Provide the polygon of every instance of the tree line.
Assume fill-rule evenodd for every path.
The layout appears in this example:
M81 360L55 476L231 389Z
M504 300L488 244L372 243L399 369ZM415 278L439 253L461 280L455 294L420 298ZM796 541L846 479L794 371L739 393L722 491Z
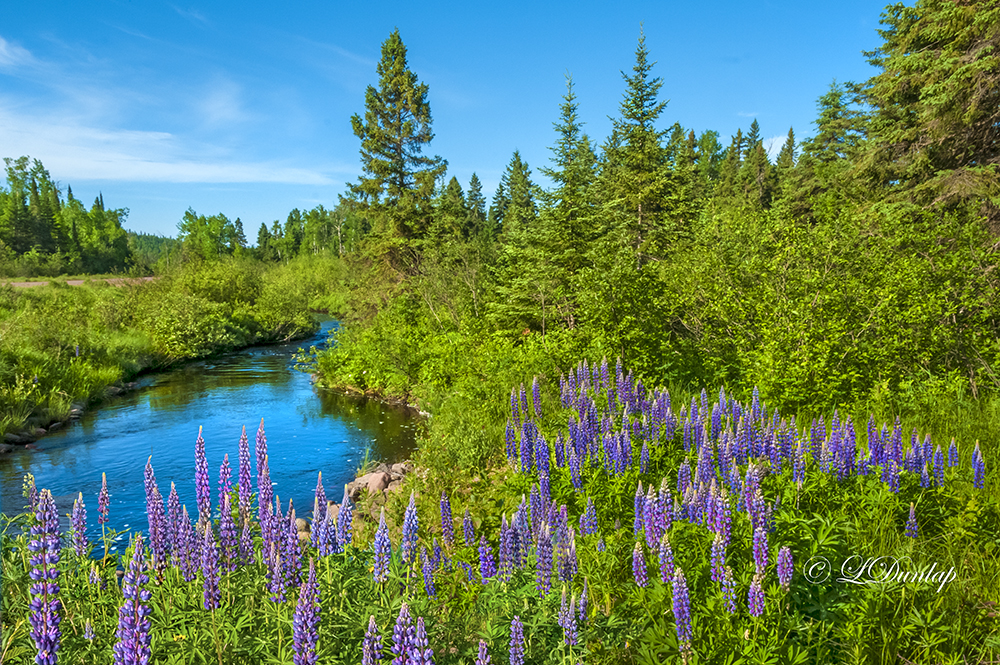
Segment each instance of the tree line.
M543 189L521 154L515 150L488 207L475 174L464 191L441 157L428 155L433 136L428 87L408 67L406 49L397 30L383 44L376 82L366 91L364 112L350 119L361 146L362 175L341 198L338 207L364 219L364 238L349 255L357 281L350 314L357 336L340 342L371 364L376 352L360 353L363 340L410 339L411 348L380 354L385 367L360 379L381 389L412 390L442 365L431 338L459 334L473 347L484 333L521 346L535 334L553 355L572 349L621 356L644 375L702 385L760 385L763 395L782 404L825 408L839 403L897 395L921 376L934 379L921 385L949 391L1000 387L994 367L1000 358L995 249L1000 223L1000 124L998 120L1000 9L938 0L919 0L914 6L892 5L882 14L881 45L865 56L878 72L865 83L834 83L817 101L815 133L800 141L792 128L774 160L768 155L757 120L723 143L719 134L668 124L661 81L641 31L611 133L599 144L585 132L571 76L556 116L550 162L537 169L552 185ZM456 365L438 383L461 382L464 370Z

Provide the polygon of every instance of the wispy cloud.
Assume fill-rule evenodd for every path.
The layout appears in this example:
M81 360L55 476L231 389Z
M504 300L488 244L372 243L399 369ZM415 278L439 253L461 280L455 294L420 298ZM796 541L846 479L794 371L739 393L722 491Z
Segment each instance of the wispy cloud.
M769 157L773 161L777 157L787 137L782 135L779 135L763 139L762 142L763 146Z
M205 26L209 25L210 23L206 16L199 11L193 8L185 10L175 5L171 5L172 9L179 14L179 15L193 23Z
M753 118L757 116L759 112L755 111L753 112L738 112L737 115L741 117Z
M78 124L61 117L42 117L14 112L0 106L0 144L12 157L27 154L39 159L62 181L97 180L186 183L274 183L322 185L336 184L327 173L350 170L338 165L320 168L277 162L241 160L239 155L227 154L214 146L196 145L168 132L106 129ZM207 159L202 155L214 153Z
M34 58L28 50L16 44L9 42L0 36L0 68L13 68L25 64L30 64L34 63Z

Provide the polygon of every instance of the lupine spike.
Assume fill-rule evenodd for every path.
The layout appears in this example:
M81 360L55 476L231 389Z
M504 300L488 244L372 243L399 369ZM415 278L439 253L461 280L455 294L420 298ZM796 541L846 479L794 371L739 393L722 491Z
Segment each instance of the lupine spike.
M116 635L117 641L113 648L115 665L136 665L148 663L151 655L150 642L151 613L152 609L149 603L152 594L145 588L149 578L144 572L143 542L141 534L136 534L133 545L133 554L123 579L123 603L119 609L119 620Z
M55 567L59 560L61 542L58 513L51 492L42 488L35 503L35 522L30 529L32 538L29 544L31 570L28 574L34 583L30 587L31 596L29 621L31 625L30 635L35 644L37 652L35 662L41 665L55 665L61 639L59 626L61 621L58 578L61 572Z
M319 625L320 621L320 592L316 577L315 564L314 560L310 558L308 578L302 584L293 618L293 665L315 665L318 659L316 652Z

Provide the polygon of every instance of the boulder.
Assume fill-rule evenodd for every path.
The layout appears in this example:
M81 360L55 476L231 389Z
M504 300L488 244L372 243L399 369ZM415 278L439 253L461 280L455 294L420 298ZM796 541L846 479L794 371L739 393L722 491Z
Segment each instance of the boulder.
M412 472L413 470L413 464L407 461L393 464L391 468L392 473L402 476Z
M10 444L25 444L31 442L31 438L21 434L9 433L4 434L4 442Z
M4 454L12 452L14 450L14 446L3 442L0 446L0 454Z
M309 533L310 529L308 522L304 519L300 518L296 518L295 522L297 531L301 534L302 532Z
M377 471L367 475L365 482L365 486L368 488L369 494L374 494L382 491L387 488L391 480L389 474L383 471Z
M55 431L61 428L64 424L64 423L60 421L56 421L56 422L51 423L48 428L48 431L51 432Z
M393 492L399 491L402 488L403 482L402 480L394 480L388 484L387 490Z

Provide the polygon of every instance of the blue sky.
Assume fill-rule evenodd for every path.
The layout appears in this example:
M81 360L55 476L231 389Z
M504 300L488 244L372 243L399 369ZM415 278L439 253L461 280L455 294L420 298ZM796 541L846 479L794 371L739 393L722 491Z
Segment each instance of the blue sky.
M162 2L158 0L63 2L38 0L6 6L0 29L0 158L27 155L41 160L58 182L88 203L101 191L108 206L130 208L127 228L172 236L185 209L242 219L251 243L261 222L283 219L292 208L333 207L346 184L359 176L359 142L349 127L351 114L364 112L364 88L375 83L381 43L397 27L407 47L410 67L428 85L435 137L429 152L444 157L464 188L475 171L489 200L514 149L519 149L535 173L548 162L566 74L572 73L585 130L599 143L607 136L625 87L619 71L631 69L641 22L667 104L661 126L678 122L694 131L717 130L723 142L757 118L764 137L782 140L791 125L800 139L812 133L816 102L834 79L863 81L874 73L860 52L876 48L883 2L850 0L833 5L807 2L669 2L599 3L378 3L375 9L361 2L225 3Z

